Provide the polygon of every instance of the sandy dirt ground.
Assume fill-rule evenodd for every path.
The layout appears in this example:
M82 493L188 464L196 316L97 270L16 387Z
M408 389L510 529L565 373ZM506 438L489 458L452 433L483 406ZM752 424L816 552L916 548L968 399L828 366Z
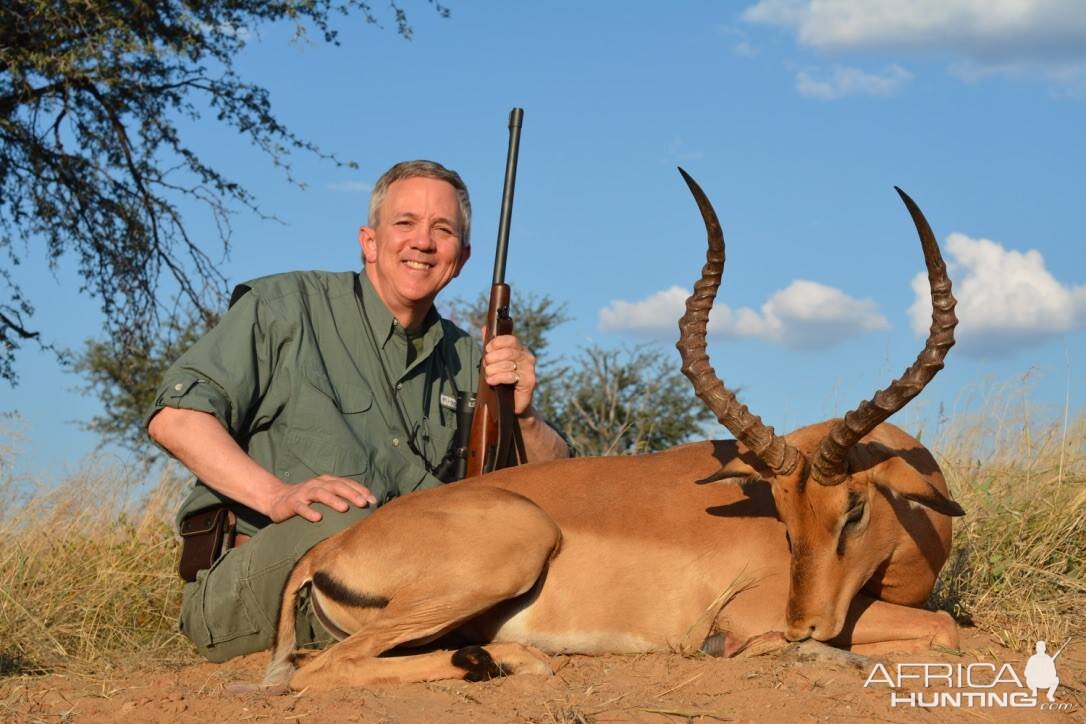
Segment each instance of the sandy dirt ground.
M942 663L1011 665L1020 678L1030 652L1004 649L983 633L964 630L963 655L931 652L858 661L793 646L741 658L720 659L661 654L593 657L554 657L555 676L524 675L478 683L455 681L375 686L364 690L345 690L271 695L245 686L260 679L268 655L255 655L220 665L202 664L165 672L131 671L96 677L61 675L7 678L0 683L0 717L7 721L45 722L122 721L149 722L285 721L310 722L527 722L830 721L1086 721L1086 640L1073 640L1056 662L1061 684L1055 699L1064 710L1043 710L1038 706L1016 709L997 706L935 707L892 706L890 686L877 681L864 686L879 661L893 677L897 664ZM902 697L963 690L937 685L927 688L912 680L896 692ZM992 681L993 667L974 668L978 681ZM1029 693L1009 683L982 691Z

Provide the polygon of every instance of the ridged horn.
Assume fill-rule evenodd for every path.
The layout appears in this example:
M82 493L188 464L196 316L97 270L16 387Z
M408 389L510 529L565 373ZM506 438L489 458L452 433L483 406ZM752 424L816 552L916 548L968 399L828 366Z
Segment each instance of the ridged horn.
M903 190L895 187L912 217L921 241L929 279L933 309L931 326L926 343L916 360L899 379L893 381L888 388L876 392L872 400L863 402L835 425L821 443L811 465L811 475L820 484L828 486L840 484L846 479L846 454L859 440L917 396L943 366L945 356L954 343L953 331L957 321L954 311L956 301L951 292L951 283L936 240L928 223L918 206Z
M735 394L726 387L710 365L706 351L706 333L709 314L721 281L725 257L723 234L716 213L698 184L680 167L679 171L686 182L699 208L707 231L708 241L707 260L700 279L695 283L693 294L686 300L686 311L679 321L680 338L677 344L682 360L682 371L692 383L696 394L709 408L723 425L777 475L787 475L793 472L802 459L802 455L736 399Z

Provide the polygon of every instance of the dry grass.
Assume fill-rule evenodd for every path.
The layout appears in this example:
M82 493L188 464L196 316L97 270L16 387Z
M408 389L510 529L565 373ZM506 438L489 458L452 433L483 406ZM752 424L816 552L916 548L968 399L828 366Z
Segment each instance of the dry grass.
M1086 633L1086 455L1086 409L1071 418L1066 412L1056 421L1037 423L1024 389L1010 387L987 394L978 412L955 416L932 443L953 495L968 513L955 524L955 545L931 602L999 637L1005 646L1027 651L1035 640L1062 641L1069 635Z
M29 491L7 476L0 459L0 493L6 504L0 516L0 675L54 671L99 672L131 663L162 665L193 659L190 647L175 630L181 587L176 571L177 544L170 526L183 482L168 470L150 495L132 495L133 475L115 467L98 469L74 477L48 491Z
M175 573L178 546L171 526L184 479L168 469L151 493L135 494L133 474L105 466L74 477L52 488L28 492L28 483L10 478L12 451L0 440L0 617L0 676L52 671L89 673L136 665L145 668L196 662L195 653L175 629L182 585ZM955 525L956 545L932 602L1000 636L1006 646L1025 651L1036 638L1060 642L1070 634L1083 635L1086 587L1083 557L1086 546L1086 409L1070 421L1039 424L1032 420L1024 394L991 393L979 414L954 416L933 443L954 495L969 513Z

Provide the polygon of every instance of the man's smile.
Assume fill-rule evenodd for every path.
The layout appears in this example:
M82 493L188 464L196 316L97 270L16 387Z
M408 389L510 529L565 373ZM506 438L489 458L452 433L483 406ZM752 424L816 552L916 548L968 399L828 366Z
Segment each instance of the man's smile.
M412 269L419 270L428 270L433 267L433 264L411 260L403 260L402 263L408 267Z

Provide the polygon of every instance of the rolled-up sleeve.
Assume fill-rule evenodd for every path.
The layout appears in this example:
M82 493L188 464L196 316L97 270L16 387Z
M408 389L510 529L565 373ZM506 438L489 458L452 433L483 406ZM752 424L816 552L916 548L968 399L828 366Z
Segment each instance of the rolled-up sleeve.
M178 359L166 372L158 388L154 402L145 419L145 425L164 407L194 410L214 415L236 439L252 427L274 371L275 359L273 338L279 325L255 292L250 292L237 301L214 328L209 331Z
M190 368L179 368L175 365L167 373L160 388L152 410L148 416L147 421L159 410L165 407L194 410L213 414L226 428L231 429L231 411L234 407L222 388L198 370Z

